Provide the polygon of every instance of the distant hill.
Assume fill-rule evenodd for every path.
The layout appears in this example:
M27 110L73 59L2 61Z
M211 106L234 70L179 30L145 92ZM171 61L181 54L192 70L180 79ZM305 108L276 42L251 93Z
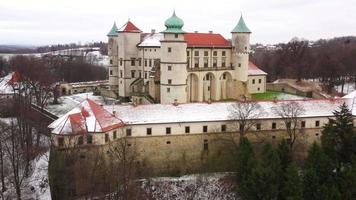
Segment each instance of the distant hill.
M36 46L20 45L1 45L0 43L0 53L32 53L36 52L37 47Z

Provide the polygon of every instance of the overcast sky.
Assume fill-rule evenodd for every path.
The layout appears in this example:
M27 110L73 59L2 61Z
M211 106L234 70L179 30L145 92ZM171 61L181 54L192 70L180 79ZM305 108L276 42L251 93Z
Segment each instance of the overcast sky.
M129 19L144 32L148 32L152 29L159 31L164 30L164 21L171 15L174 8L178 16L184 20L184 30L190 32L194 31L205 32L211 31L223 34L226 38L230 38L230 32L237 23L242 11L246 23L252 31L252 44L257 42L267 44L289 41L294 36L305 38L311 40L341 36L356 35L356 0L220 0L94 0L0 0L0 44L15 44L38 45L77 42L107 41L106 35L111 28L114 20L119 27Z

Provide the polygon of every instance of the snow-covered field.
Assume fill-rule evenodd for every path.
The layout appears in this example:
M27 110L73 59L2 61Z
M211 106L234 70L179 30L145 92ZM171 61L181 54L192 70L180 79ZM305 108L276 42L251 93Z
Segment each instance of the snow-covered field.
M344 92L344 94L348 94L356 90L355 85L355 83L345 83L344 88L343 94ZM342 92L342 86L340 85L336 86L335 85L335 89L340 93Z

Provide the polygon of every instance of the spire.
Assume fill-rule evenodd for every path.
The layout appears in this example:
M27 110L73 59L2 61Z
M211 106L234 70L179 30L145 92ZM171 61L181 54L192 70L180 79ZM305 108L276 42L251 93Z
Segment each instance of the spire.
M109 33L106 35L110 37L111 36L117 36L117 31L118 29L116 25L116 22L114 22L113 26Z
M183 32L182 28L184 25L184 24L183 20L176 16L175 10L173 11L173 15L165 21L166 30L162 32L165 33L184 33L184 30Z
M124 24L120 29L119 28L117 32L133 32L138 33L143 32L133 24L130 20L129 18L126 24Z
M240 19L238 23L235 27L231 32L232 33L251 33L250 29L247 26L244 21L242 14L241 15Z

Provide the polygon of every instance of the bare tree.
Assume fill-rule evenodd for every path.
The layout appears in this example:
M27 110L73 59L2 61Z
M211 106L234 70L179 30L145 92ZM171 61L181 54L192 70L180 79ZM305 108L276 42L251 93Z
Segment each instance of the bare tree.
M232 104L229 108L229 120L233 120L233 124L235 131L238 131L240 135L240 139L244 137L245 137L246 133L254 126L256 125L258 118L259 118L265 114L263 108L255 101L249 101L245 100L247 101L238 101Z
M294 101L289 101L291 102L282 103L276 106L272 107L273 112L280 117L281 117L286 127L287 132L289 141L290 149L293 150L293 147L295 143L298 138L297 130L299 123L300 119L299 117L305 113L305 109L298 103Z

